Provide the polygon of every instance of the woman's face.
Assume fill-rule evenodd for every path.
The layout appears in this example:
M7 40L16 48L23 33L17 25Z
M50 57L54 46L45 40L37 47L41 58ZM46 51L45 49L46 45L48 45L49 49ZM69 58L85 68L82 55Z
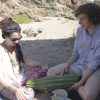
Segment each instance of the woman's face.
M83 27L88 30L88 29L92 27L93 25L92 21L89 20L88 16L87 16L84 14L79 14L81 15L77 15L79 16L77 17L79 21L79 24Z
M6 43L10 46L16 46L16 45L22 37L20 34L21 33L15 32L13 33L9 36L8 35L5 39Z

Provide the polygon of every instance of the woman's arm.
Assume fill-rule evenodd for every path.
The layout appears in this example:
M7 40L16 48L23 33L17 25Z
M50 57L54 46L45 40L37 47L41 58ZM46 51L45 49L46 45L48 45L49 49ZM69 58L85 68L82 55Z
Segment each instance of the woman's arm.
M3 73L3 71L2 66L3 68L2 63L2 58L0 55L0 90L2 90L4 88L8 90L13 92L14 93L15 93L17 99L20 100L27 100L28 99L28 95L25 93L25 89L23 88L19 88L9 82L10 81L6 79ZM11 97L6 97L9 98ZM5 61L5 63L6 63L6 62ZM8 67L9 69L9 66Z
M15 95L17 99L18 100L27 100L28 98L28 94L27 94L25 89L21 87L19 88L14 85L9 83L8 80L5 79L2 73L1 75L0 73L0 88L2 85L2 90L4 88L8 90L13 92ZM5 97L7 98L11 98L12 97ZM0 72L1 73L1 69ZM14 98L12 98L12 99L13 99Z
M9 87L10 83L9 85L9 81L8 83L7 81L4 77L3 72L2 66L3 68L2 63L2 57L0 55L0 87L3 87L1 88L5 87Z

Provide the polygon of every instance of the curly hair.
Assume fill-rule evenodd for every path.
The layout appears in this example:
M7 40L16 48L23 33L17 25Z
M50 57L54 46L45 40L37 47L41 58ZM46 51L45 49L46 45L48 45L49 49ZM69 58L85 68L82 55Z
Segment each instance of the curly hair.
M94 24L99 24L100 22L100 8L97 4L93 3L87 3L85 4L84 4L80 6L74 11L75 17L77 17L81 14L83 14L87 15L87 16L93 23Z

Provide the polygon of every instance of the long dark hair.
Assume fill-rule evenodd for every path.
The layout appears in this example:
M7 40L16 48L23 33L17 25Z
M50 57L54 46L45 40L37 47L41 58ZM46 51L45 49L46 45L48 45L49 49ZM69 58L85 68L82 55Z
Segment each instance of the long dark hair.
M18 43L16 46L16 53L17 59L20 65L20 71L21 69L21 63L24 63L23 53L22 52L21 47Z
M12 18L6 18L1 21L0 22L0 26L2 33L2 37L4 40L6 36L10 36L13 32L16 32L20 33L21 31L21 26L20 28L19 24L12 20ZM16 53L17 59L20 65L20 71L21 69L21 62L24 62L22 50L21 51L21 47L18 43L16 46Z

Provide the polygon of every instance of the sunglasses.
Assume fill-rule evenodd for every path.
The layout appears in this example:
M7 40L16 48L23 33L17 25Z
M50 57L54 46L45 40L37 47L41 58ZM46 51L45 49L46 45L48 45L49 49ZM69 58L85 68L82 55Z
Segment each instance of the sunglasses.
M16 41L21 39L22 37L20 34L20 38L10 38L11 41Z

